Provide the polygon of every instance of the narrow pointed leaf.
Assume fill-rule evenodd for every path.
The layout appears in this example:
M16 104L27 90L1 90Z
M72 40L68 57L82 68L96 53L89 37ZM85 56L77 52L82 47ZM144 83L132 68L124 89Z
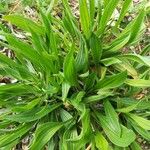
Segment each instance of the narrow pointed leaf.
M139 126L146 130L150 130L150 120L148 120L144 118L134 114L129 113L131 114L128 114L128 116L134 120Z
M145 10L141 10L137 18L134 23L133 28L132 26L131 32L130 39L128 43L132 43L137 37L141 29L141 27L143 23L145 16L146 15Z
M30 28L34 29L32 30L39 34L43 35L44 33L44 28L38 24L37 24L31 20L27 18L22 17L24 16L18 15L8 15L3 17L4 19L4 20L8 21L22 29L26 31L29 31L30 33Z
M103 135L101 134L103 133L97 132L95 136L95 140L96 146L99 150L108 150L109 146L107 141Z
M20 138L27 132L32 128L33 124L34 123L32 123L28 124L20 125L20 127L18 127L15 131L1 135L0 138L1 143L0 141L0 147L3 147L7 145L17 139Z
M81 26L84 33L87 39L90 37L90 31L91 33L90 29L91 31L90 22L90 16L87 3L87 0L79 0L80 15Z
M136 87L146 87L144 88L149 87L150 87L150 80L138 79L127 79L125 83L131 86Z
M49 113L58 108L61 104L57 103L59 104L55 104L46 106L38 107L28 111L21 113L8 116L4 117L8 120L19 122L31 122L35 120L40 119Z
M35 136L30 148L30 150L36 150L34 149L38 150L41 150L44 146L53 136L63 125L63 124L56 122L48 122L43 124L42 124L38 126L36 131L35 132Z
M114 11L119 1L120 0L110 0L109 2L104 9L104 11L100 21L99 27L97 33L98 37L99 36L103 33L104 33L106 27L108 22L110 19L112 15L112 14Z
M118 74L114 75L113 75L109 77L107 77L101 80L96 84L95 89L110 89L121 86L125 81L127 77L127 72L126 71Z
M71 85L76 85L77 83L77 74L75 66L75 61L73 55L73 51L71 50L66 57L64 61L64 76L67 82Z
M123 4L123 6L121 10L119 18L116 23L115 26L117 27L120 23L124 17L128 10L128 9L130 6L132 2L132 0L125 0Z
M99 38L94 34L93 33L90 39L90 45L93 58L94 63L97 65L99 64L102 54L102 44Z

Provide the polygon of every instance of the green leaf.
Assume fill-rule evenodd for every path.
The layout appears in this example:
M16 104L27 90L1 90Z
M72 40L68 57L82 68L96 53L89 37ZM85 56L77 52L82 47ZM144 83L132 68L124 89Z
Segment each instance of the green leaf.
M1 150L10 150L14 148L19 142L19 139L17 139L15 140L9 144L1 148Z
M77 74L75 66L75 61L73 55L73 51L71 50L67 55L64 61L64 76L67 82L71 85L77 85Z
M141 10L133 25L131 31L130 38L128 42L129 43L135 42L134 41L137 37L141 29L141 27L143 23L146 13L145 10Z
M132 0L125 0L122 7L119 18L118 19L115 25L117 28L118 26L121 22L123 18L124 18L126 13L127 13L128 9L130 6L132 2Z
M121 62L118 58L112 57L108 58L106 58L101 60L101 61L104 65L108 67L109 66L113 65L114 64L118 64L119 62L119 65L122 61Z
M80 134L78 134L80 135L72 139L67 140L70 141L74 143L75 143L76 147L77 146L76 148L80 149L82 148L91 140L92 136L91 132L90 117L90 112L87 108L85 111L86 112L81 113L83 114L83 117L81 119L82 125L82 129Z
M95 140L96 146L99 150L108 150L109 146L107 141L103 135L101 134L103 133L97 132L95 136Z
M68 112L64 109L61 109L60 112L60 116L63 122L65 122L73 118L73 116Z
M96 113L97 116L104 131L107 136L112 143L120 147L126 147L130 145L135 139L136 137L133 131L131 130L126 128L125 126L121 125L120 124L121 130L121 135L118 135L115 131L114 133L113 127L114 129L114 124L110 125L109 122L110 117L108 118L107 116L107 118L100 114L101 113Z
M127 113L136 109L136 108L141 101L137 102L137 103L127 107L123 108L121 108L117 109L118 112Z
M133 127L138 133L139 134L145 139L148 141L150 141L150 131L148 131L137 125L138 124L132 121L131 122L131 123Z
M137 71L130 62L125 59L124 60L123 58L121 63L114 64L114 67L119 71L123 71L127 70L128 75L132 76L135 80L136 79L138 78L138 72Z
M69 5L68 0L62 0L62 1L64 8L65 13L63 17L63 23L65 27L69 32L72 36L74 38L75 35L80 36L81 36L81 34L78 28L78 26L75 18L73 13L72 12L72 11ZM59 23L60 25L60 22Z
M36 93L36 88L34 87L29 86L31 85L27 85L19 83L15 83L13 84L9 84L1 86L0 87L0 96L2 102L3 98L2 98L3 96L10 99L12 97L20 96L26 94L32 94Z
M7 34L6 37L7 40L10 45L14 47L13 50L18 53L23 55L24 57L28 59L32 62L39 65L40 66L39 62L40 58L40 55L37 54L36 50L32 48L32 46L24 42L23 42L15 37L9 34Z
M24 105L19 106L21 105L18 106L14 106L12 109L13 113L14 112L18 111L16 112L25 111L32 109L37 105L38 105L41 100L41 98L37 98L35 99L34 99L26 104Z
M142 149L139 144L135 141L131 144L131 149L134 150L142 150Z
M94 95L87 97L84 98L84 101L87 103L97 102L106 98L107 97L111 96L114 94L110 91L101 91L96 95Z
M104 11L100 21L99 27L97 33L98 37L99 36L104 33L106 27L108 22L110 19L112 15L112 14L114 11L119 1L120 0L110 0L106 7L105 6Z
M77 54L75 62L76 64L76 68L78 72L85 72L87 70L88 66L88 50L86 46L85 41L84 43L82 39L80 42L80 48Z
M8 15L3 17L4 19L4 20L8 21L22 29L26 31L30 32L30 28L36 33L43 35L45 32L44 33L44 28L38 24L37 24L31 20L27 18L22 17L24 16L18 15Z
M127 107L132 105L136 105L138 103L138 104L135 109L137 110L141 110L150 109L150 104L149 100L148 102L146 98L141 100L140 103L137 102L137 99L127 97L123 97L125 98L113 99L113 101L118 102L120 102L122 105Z
M150 80L138 79L127 79L125 83L131 86L138 87L146 87L144 88L149 87L150 87Z
M66 97L67 98L70 87L71 86L67 83L63 83L62 86L62 100L65 101L66 101Z
M33 140L31 145L30 150L41 150L46 144L54 135L63 125L62 123L54 122L46 122L48 123L44 123L40 125L39 124L35 132L35 136Z
M119 122L118 116L116 112L109 101L106 101L104 104L105 113L109 123L109 127L110 126L112 131L116 133L119 137L121 133L121 130Z
M93 58L95 64L98 65L100 61L102 54L102 45L100 39L93 33L91 36L90 41L90 45Z
M150 44L149 44L143 49L142 50L140 54L141 55L143 56L148 54L150 50Z
M92 90L94 85L95 85L96 75L94 72L90 74L89 75L86 80L85 83L84 89L88 91L88 90Z
M1 140L0 144L0 147L3 147L9 144L15 140L19 139L20 138L32 128L33 124L34 123L32 123L28 124L21 125L17 128L16 129L16 130L9 133L4 134L0 136L0 142Z
M120 48L122 48L126 45L130 38L130 36L128 35L123 35L125 36L121 36L121 37L116 39L113 41L112 42L108 47L105 47L106 50L104 52L105 55L110 52L116 52L120 50L122 49Z
M4 117L8 120L19 122L32 122L32 121L40 119L49 113L56 109L60 106L62 105L59 103L57 104L50 105L38 107L28 111L21 113L8 116Z
M120 55L116 57L121 60L123 59L121 58L124 58L138 62L140 64L147 65L145 66L150 66L150 57L148 56L143 56L136 54L123 54L125 55Z
M89 39L91 32L90 20L90 16L87 3L87 0L79 0L79 4L80 16L81 25L83 32L85 35L87 39Z
M122 133L120 137L115 134L111 131L106 129L105 132L108 137L112 143L113 143L118 146L122 147L126 147L130 145L135 139L136 137L133 131L129 129L128 129L124 126L121 125L121 131Z
M110 89L118 87L122 85L125 81L127 77L127 72L125 71L126 72L118 73L118 74L107 77L99 81L98 82L95 87L95 89Z
M128 114L128 116L134 120L139 126L146 130L150 130L150 120L148 120L144 118L134 114L129 113L131 114Z
M94 0L90 1L92 0L87 1L89 2L89 6L90 10L89 13L90 11L90 15L91 27L94 23L95 11L95 5L97 0L96 1Z

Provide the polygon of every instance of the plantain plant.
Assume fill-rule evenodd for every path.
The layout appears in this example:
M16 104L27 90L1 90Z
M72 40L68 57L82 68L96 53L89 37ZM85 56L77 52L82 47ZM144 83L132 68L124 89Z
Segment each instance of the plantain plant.
M144 20L147 13L147 9L143 7L132 21L126 26L121 24L133 0L125 0L121 8L118 18L112 16L114 11L118 9L119 0L106 0L102 1L86 0L79 0L79 10L80 14L79 19L74 16L67 0L62 0L62 4L63 8L60 16L54 16L52 15L54 1L51 1L51 6L47 12L43 12L39 9L40 18L38 22L33 22L32 20L16 14L4 16L3 19L18 27L26 35L26 39L19 39L12 34L5 32L1 32L1 36L6 38L0 41L1 46L11 49L16 56L12 59L0 53L0 75L8 77L11 79L16 79L16 82L0 86L0 150L10 150L18 144L26 137L30 138L29 150L41 150L45 148L49 150L97 150L123 150L141 150L140 146L135 138L139 135L150 142L150 122L149 117L150 105L148 88L150 87L150 56L148 56L150 45L144 48L139 52L131 51L130 47L137 46L145 30Z

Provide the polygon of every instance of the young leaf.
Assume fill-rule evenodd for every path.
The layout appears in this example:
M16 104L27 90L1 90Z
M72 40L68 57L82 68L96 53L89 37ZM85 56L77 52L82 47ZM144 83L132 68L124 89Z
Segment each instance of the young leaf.
M150 44L149 44L141 51L140 55L142 55L143 56L148 54L150 50Z

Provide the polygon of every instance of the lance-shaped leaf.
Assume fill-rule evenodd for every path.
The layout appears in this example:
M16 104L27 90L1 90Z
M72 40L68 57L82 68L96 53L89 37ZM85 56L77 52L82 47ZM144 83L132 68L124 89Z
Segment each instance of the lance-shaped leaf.
M8 21L22 29L26 31L30 32L30 28L35 32L42 35L45 33L44 30L44 28L38 24L34 22L30 19L26 18L23 17L25 16L17 15L8 15L3 17L4 19L4 20Z
M83 72L87 71L88 65L88 50L86 46L85 41L84 43L82 39L80 43L80 48L77 54L75 62L76 64L76 68L78 72Z
M41 150L46 144L54 135L63 125L62 123L54 122L49 122L42 124L38 126L35 132L35 136L33 140L31 145L30 150Z
M118 87L122 85L125 81L127 77L127 72L126 71L121 73L107 77L99 81L98 82L95 87L95 89L110 89Z
M116 57L121 60L123 59L121 58L125 58L131 60L132 60L139 63L140 64L147 65L145 66L150 66L150 56L143 56L136 54L123 54L125 55L120 55Z
M104 11L100 21L99 27L97 33L98 37L99 36L104 33L106 27L108 22L110 19L112 15L112 14L114 11L119 1L120 0L110 0L106 7L105 6Z
M91 32L91 28L90 23L91 25L90 20L90 16L87 3L87 0L79 0L80 15L81 26L84 33L87 39L90 37Z
M28 124L21 125L17 128L16 129L16 130L9 133L4 134L0 136L0 142L1 140L0 144L0 147L3 147L9 144L15 140L22 137L22 136L32 128L33 124L34 123L32 123Z
M139 144L139 142L138 144L135 140L131 145L132 146L130 146L132 150L142 150L141 146Z
M148 120L144 118L134 114L129 113L131 114L128 114L128 116L134 120L139 126L146 130L150 130L150 120Z
M128 42L129 43L135 42L134 41L137 37L140 32L141 28L142 25L146 14L145 10L141 10L133 25L131 31L130 38Z
M148 141L150 141L150 131L146 130L141 127L133 120L129 118L127 118L130 122L132 126L138 134L139 134L145 139Z
M127 13L128 9L130 6L132 2L132 0L125 0L122 7L119 18L116 23L115 26L118 27L118 26L122 20L124 18L126 13Z
M127 79L125 83L131 86L138 87L146 87L144 88L149 87L150 87L150 80L138 79Z
M116 145L120 147L126 147L130 145L135 139L136 137L133 131L129 129L128 129L124 126L120 124L120 127L121 131L119 135L117 132L115 132L114 127L115 125L116 127L115 121L116 122L114 119L115 122L113 122L109 120L113 118L113 116L108 116L110 117L106 116L106 117L104 116L100 113L96 112L96 114L99 120L99 122L101 125L105 133L111 142ZM117 122L119 123L118 120Z
M9 116L4 117L8 120L19 122L32 122L32 121L40 119L49 113L58 108L61 104L59 103L57 104L50 105L38 107L28 111L17 114L11 115Z
M110 126L112 131L116 133L116 134L120 136L121 132L121 130L119 122L118 116L114 109L109 101L106 101L104 104L105 109L105 113L109 123L109 127Z
M90 39L90 45L93 58L94 63L97 65L99 64L101 56L102 56L102 43L98 37L93 33Z
M64 61L64 76L66 81L71 85L76 85L77 83L77 74L75 65L75 61L73 55L73 51L71 50L67 55Z
M97 132L95 136L95 140L96 146L99 150L108 150L109 146L108 142L107 141L103 135L101 134L103 133Z

